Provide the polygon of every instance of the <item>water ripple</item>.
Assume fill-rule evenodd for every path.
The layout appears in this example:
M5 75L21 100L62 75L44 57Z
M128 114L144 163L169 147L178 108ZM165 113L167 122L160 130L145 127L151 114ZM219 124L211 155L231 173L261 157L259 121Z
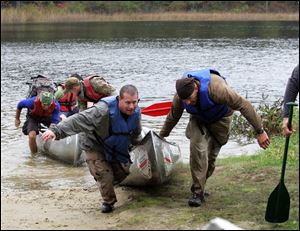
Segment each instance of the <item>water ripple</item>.
M273 38L269 39L249 38L186 38L140 38L136 39L120 38L112 40L80 39L44 42L1 42L1 183L1 190L16 189L29 189L66 186L74 184L91 184L92 180L86 168L74 168L60 164L53 160L40 156L31 158L27 144L27 136L22 135L21 130L14 127L15 109L18 102L26 96L28 86L24 84L30 77L42 74L50 77L57 81L61 81L71 74L76 72L80 74L98 74L103 76L118 89L126 83L133 83L138 87L141 99L140 106L145 107L157 102L171 100L175 92L175 80L181 77L183 71L211 67L215 68L225 76L230 86L251 101L254 105L258 105L262 99L262 94L269 95L266 102L272 103L283 96L285 85L294 67L299 61L299 38ZM188 114L184 113L183 117L176 126L167 140L179 143L184 157L184 161L189 162L189 143L185 135L185 129L188 122ZM221 149L220 157L238 153L251 154L259 148L256 143L246 148L231 141ZM166 117L155 117L143 116L142 121L143 126L149 127L158 133ZM22 111L21 121L25 122L25 111Z

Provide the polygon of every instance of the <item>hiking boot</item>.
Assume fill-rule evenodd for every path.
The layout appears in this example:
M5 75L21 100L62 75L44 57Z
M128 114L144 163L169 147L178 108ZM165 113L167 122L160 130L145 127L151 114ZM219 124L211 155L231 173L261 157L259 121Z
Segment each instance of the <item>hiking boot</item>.
M113 211L113 205L109 204L110 203L103 202L101 208L101 212L104 213L108 213Z
M204 197L200 195L202 194L193 193L192 197L190 198L188 202L189 206L193 207L197 207L201 206L201 204L204 198L202 198Z
M210 196L210 193L206 191L204 193L204 197L206 197Z

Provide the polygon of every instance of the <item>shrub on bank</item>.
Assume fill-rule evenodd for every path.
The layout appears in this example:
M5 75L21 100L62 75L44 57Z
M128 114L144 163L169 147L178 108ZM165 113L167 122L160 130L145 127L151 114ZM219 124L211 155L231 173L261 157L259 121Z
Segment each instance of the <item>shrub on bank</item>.
M256 110L261 117L265 131L267 132L269 136L276 136L281 135L282 129L282 111L283 99L279 99L272 103L273 104L263 103L259 104ZM249 142L255 138L256 134L253 128L245 118L239 113L235 113L233 116L233 121L231 131L231 137L239 142ZM299 123L298 124L299 117L299 109L296 107L293 114L293 125L298 131ZM267 97L262 96L263 99L262 102L266 102Z

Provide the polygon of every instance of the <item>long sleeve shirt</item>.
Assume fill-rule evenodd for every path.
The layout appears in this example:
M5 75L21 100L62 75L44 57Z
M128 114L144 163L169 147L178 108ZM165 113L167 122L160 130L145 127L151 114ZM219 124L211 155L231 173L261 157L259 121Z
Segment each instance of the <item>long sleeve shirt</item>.
M79 113L77 113L69 117L62 121L58 124L49 128L56 134L57 139L61 139L81 132L80 140L81 139L80 145L83 150L94 150L103 151L103 144L101 143L99 138L103 139L109 136L109 126L110 128L109 112L107 104L101 101L100 101L91 107ZM131 144L135 145L142 140L141 132L142 130L141 125L141 121L139 121L137 128L133 131L130 137Z
M17 109L21 110L20 111L24 108L27 108L28 110L29 111L34 108L34 101L36 100L36 96L30 98L22 100L17 104ZM56 106L55 110L54 111L51 116L51 123L52 123L56 124L60 122L60 105L57 100L55 100Z
M297 65L294 69L291 76L288 80L286 87L284 96L283 111L282 116L284 117L288 117L290 109L289 108L289 107L285 104L289 102L293 102L296 100L297 96L299 93L299 65Z
M259 131L262 127L262 122L260 116L256 112L250 101L239 95L236 91L229 87L224 79L214 74L211 74L211 81L208 88L209 96L216 104L226 104L230 109L240 111L241 113L253 127L255 131ZM167 137L171 131L175 126L181 117L184 110L184 107L181 99L180 99L176 93L173 99L172 107L170 112L166 118L164 125L160 131L160 136Z

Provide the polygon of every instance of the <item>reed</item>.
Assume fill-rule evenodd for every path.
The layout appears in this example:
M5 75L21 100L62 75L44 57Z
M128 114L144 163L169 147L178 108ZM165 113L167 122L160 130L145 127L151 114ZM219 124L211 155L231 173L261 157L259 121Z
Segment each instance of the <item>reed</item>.
M79 22L106 21L252 21L299 21L299 13L221 13L217 12L213 13L187 12L171 12L149 13L126 13L104 14L98 14L82 12L83 13L73 13L69 12L65 9L55 8L37 8L39 7L28 5L30 6L23 7L19 9L11 8L7 8L1 9L1 24L24 23L40 23Z

